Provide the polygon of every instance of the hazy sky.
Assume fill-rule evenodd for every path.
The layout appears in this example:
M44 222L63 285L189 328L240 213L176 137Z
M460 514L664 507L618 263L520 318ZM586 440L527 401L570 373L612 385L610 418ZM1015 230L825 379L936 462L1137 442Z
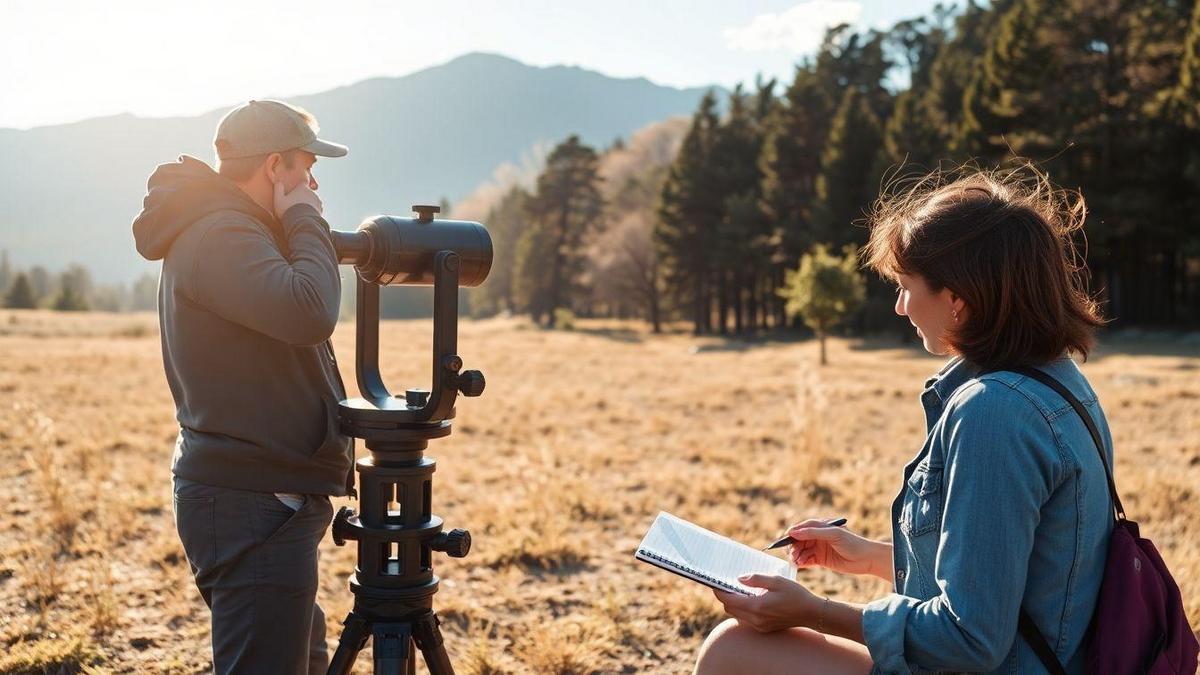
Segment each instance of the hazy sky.
M404 75L475 50L500 53L534 65L573 64L618 77L644 76L657 83L679 86L749 82L759 72L788 79L794 62L814 49L825 27L845 21L864 27L887 27L897 20L925 13L935 0L768 0L737 2L729 0L604 0L427 2L368 0L265 2L257 0L206 0L200 3L171 0L0 0L0 127L27 128L125 112L146 116L191 115L256 97L314 93L371 77Z

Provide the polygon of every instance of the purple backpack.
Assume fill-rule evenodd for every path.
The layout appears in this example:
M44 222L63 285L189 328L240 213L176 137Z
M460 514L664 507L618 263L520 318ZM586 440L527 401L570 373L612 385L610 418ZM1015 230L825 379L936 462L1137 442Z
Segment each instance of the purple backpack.
M1117 493L1112 473L1104 457L1102 440L1094 422L1081 403L1059 382L1042 371L1015 367L1013 371L1034 379L1052 389L1069 402L1085 423L1098 449L1114 505L1114 524L1109 545L1104 575L1086 642L1086 669L1088 673L1120 675L1143 673L1154 675L1195 675L1200 647L1187 619L1179 589L1152 542L1140 537L1138 524L1127 519ZM1028 614L1021 608L1017 627L1051 674L1064 675L1065 670Z

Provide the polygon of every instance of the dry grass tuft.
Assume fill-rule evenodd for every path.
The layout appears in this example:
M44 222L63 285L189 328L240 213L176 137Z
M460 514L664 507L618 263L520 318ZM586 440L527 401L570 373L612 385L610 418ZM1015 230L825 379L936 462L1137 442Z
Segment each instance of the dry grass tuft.
M596 671L597 666L612 649L614 633L609 624L590 618L571 617L554 621L540 621L529 626L513 645L513 651L530 672L549 675L582 675Z
M491 626L485 624L471 642L469 647L460 657L455 665L456 671L460 670L468 675L508 675L511 671L506 669L503 665L502 649L495 639Z
M58 544L52 540L36 538L20 549L21 571L20 577L26 590L28 600L36 606L40 615L44 617L50 606L63 590L63 580L60 567Z
M115 672L105 666L105 657L102 651L85 636L51 636L47 639L28 641L19 641L9 646L7 654L0 655L0 673L16 675L71 675L82 673L87 675Z

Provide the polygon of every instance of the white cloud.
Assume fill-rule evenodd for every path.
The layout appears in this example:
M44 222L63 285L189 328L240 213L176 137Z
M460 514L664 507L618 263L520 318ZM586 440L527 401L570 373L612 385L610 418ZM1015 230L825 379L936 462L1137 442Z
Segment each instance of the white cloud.
M733 50L746 51L787 51L793 53L811 53L818 48L826 28L843 23L857 23L862 11L861 3L855 0L807 0L781 13L766 13L758 15L745 26L726 29L724 35L727 47Z

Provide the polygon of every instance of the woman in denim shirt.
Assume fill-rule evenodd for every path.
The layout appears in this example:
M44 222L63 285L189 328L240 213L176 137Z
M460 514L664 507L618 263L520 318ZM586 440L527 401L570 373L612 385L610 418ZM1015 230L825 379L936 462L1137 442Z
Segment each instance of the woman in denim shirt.
M1111 466L1111 437L1096 395L1068 353L1087 356L1101 318L1085 290L1072 239L1084 216L1082 199L1070 200L1036 173L1001 175L975 173L946 184L933 176L903 194L882 200L874 215L865 261L897 284L896 312L910 320L929 353L952 357L921 393L928 435L918 454L904 467L902 486L891 507L892 543L874 541L814 519L792 526L792 559L801 567L822 566L842 573L874 575L894 583L894 593L864 605L818 597L791 579L755 576L742 580L766 590L755 598L717 592L731 618L712 631L701 650L695 673L906 673L951 672L1047 673L1016 627L1023 606L1068 673L1083 673L1084 642L1102 578L1113 513L1105 476L1090 433L1070 405L1048 387L1005 368L1033 366L1060 380L1084 405L1102 433Z

